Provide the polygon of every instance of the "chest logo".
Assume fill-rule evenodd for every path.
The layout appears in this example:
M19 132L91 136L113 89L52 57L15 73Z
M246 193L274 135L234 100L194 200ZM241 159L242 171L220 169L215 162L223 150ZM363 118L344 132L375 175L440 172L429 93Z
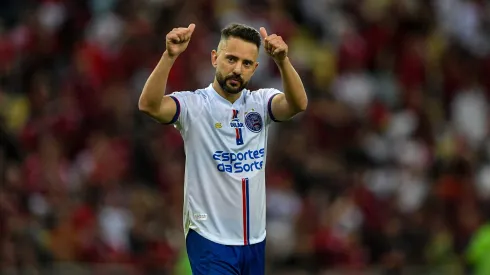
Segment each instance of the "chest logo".
M250 112L246 114L245 119L245 124L247 128L251 131L255 133L257 133L261 131L263 127L263 122L262 118L260 114L256 112Z
M232 121L230 122L230 126L233 128L235 128L236 144L239 145L243 145L244 143L242 131L243 126L244 128L242 121L241 123L238 117L239 111L234 109L233 110Z
M230 127L235 128L243 128L244 126L242 122L239 122L241 121L237 118L235 119L233 119L230 123Z

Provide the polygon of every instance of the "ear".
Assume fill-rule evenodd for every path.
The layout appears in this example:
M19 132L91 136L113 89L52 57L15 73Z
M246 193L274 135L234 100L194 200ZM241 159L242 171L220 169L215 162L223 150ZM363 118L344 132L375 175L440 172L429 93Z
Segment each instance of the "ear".
M211 62L214 68L218 67L217 66L217 62L218 54L216 50L212 50L211 55Z

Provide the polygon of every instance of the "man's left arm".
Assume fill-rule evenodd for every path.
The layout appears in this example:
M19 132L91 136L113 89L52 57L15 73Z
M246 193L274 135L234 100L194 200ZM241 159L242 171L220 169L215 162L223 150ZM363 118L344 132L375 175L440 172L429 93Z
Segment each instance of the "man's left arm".
M281 37L274 34L268 36L265 28L260 28L260 32L264 42L264 47L267 53L272 57L279 69L281 76L283 85L284 93L273 97L271 104L271 111L275 119L279 121L284 121L289 119L301 112L306 110L308 102L307 96L303 84L299 75L294 68L287 55L288 53L288 47Z

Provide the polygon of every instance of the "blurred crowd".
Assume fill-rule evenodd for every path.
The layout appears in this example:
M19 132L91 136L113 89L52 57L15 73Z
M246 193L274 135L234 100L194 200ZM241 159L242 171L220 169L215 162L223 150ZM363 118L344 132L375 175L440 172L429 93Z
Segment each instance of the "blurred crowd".
M113 274L191 274L186 260L182 222L184 160L183 141L174 127L160 125L137 111L137 102L143 85L165 48L165 34L175 27L197 24L192 40L171 71L167 92L193 90L209 85L215 75L209 57L219 40L219 31L230 22L238 22L281 35L289 46L289 55L303 79L309 98L309 110L290 121L274 124L270 138L267 169L268 253L268 274L337 274L326 272L334 269L343 274L490 274L490 2L483 0L198 0L2 0L0 9L0 274L44 274ZM262 52L249 88L275 87L281 90L281 79L273 61Z

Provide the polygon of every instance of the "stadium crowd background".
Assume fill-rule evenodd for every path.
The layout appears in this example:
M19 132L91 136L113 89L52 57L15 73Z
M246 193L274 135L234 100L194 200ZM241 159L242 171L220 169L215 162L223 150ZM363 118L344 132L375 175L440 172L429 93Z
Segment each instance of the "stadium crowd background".
M164 50L166 32L193 22L197 26L188 49L180 56L170 75L167 92L205 87L211 82L215 72L210 63L210 51L217 45L220 29L230 22L239 22L280 34L289 45L290 57L302 77L310 99L308 111L289 122L273 125L268 157L268 274L330 274L327 269L360 274L490 274L490 2L482 0L265 0L192 0L127 0L0 0L0 154L0 269L6 274L43 274L144 274L191 274L186 263L182 230L182 201L184 162L183 143L176 129L159 125L137 111L137 102L144 82ZM272 60L261 52L258 69L249 87L281 87L280 77Z

